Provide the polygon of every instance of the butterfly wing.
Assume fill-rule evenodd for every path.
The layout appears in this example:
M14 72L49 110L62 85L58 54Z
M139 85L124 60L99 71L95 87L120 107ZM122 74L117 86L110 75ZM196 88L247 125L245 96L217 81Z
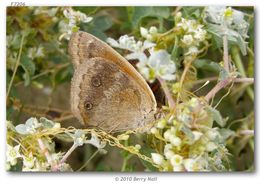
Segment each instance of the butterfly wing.
M146 124L154 119L155 103L151 97L147 96L140 85L130 76L124 72L112 61L101 58L92 58L79 65L75 70L74 76L72 80L71 93L71 105L73 113L84 125L98 127L104 130L116 132L117 131L121 131L138 128Z

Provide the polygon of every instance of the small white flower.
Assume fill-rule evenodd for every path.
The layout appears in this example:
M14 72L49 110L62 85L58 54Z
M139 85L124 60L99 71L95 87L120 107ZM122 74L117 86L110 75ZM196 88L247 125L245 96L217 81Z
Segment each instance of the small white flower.
M198 54L199 51L197 47L196 46L192 46L188 48L188 52L184 54L187 55L194 55Z
M137 144L136 143L135 147L138 151L139 150L141 149L141 145Z
M154 127L150 129L150 132L153 134L157 134L158 132L158 130Z
M209 153L210 152L216 149L217 148L216 144L212 142L208 142L206 145L206 149Z
M157 124L157 128L162 129L166 126L166 121L167 120L164 119L160 120Z
M64 38L68 40L69 40L70 37L73 31L78 30L77 24L81 22L86 23L90 22L94 18L86 16L85 14L80 12L81 11L75 11L71 8L66 8L63 12L64 16L68 19L68 21L62 20L59 24L59 29L61 33L63 33L59 38L60 41L63 37Z
M157 28L153 26L149 28L149 30L143 27L140 28L140 32L141 36L145 38L149 41L152 41L153 37L153 35L157 33Z
M8 144L7 144L6 159L6 161L10 163L13 167L17 162L17 158L18 158L22 157L19 151L20 147L20 145L15 145L17 146L13 147Z
M79 146L82 146L86 141L85 133L84 132L80 130L76 130L74 134L71 135L74 140L74 143Z
M169 129L164 132L164 137L168 142L170 140L170 136L174 135L173 134L171 130Z
M165 161L162 155L157 153L151 153L152 159L155 164L159 165L163 165L163 164Z
M198 40L199 41L204 41L206 36L206 32L207 34L206 30L200 28L196 30L195 29L195 33L194 38Z
M171 135L169 141L170 141L172 145L179 147L181 144L181 139L180 138L173 135Z
M171 144L166 144L164 147L164 154L169 151L172 151L173 145Z
M146 38L148 34L148 30L146 28L142 27L140 27L140 32L142 37Z
M211 129L206 132L206 136L211 140L213 141L214 140L219 136L220 136L220 135L218 131L214 129Z
M194 136L194 141L196 141L200 139L203 134L203 133L196 131L192 131L192 132Z
M158 31L156 27L155 26L151 26L153 27L150 27L149 32L151 34L156 34Z
M160 77L165 80L175 80L176 76L175 77L176 68L175 64L171 59L169 54L164 50L161 50L157 51L151 51L151 54L147 62L147 65L155 72L155 76L158 77Z
M168 160L172 158L175 154L173 151L169 150L164 153L164 154L166 158L167 160L168 158Z
M99 149L101 149L105 147L106 146L106 142L105 141L101 141L96 135L95 133L92 133L91 139L90 140L86 140L85 144L86 143L91 144Z
M189 34L190 35L184 35L182 40L181 40L186 46L190 46L193 42L193 36Z
M128 35L122 35L116 42L116 40L112 38L108 38L107 40L107 44L108 43L113 47L119 48L123 49L128 50L134 53L135 55L132 54L130 57L130 55L126 58L131 59L139 59L139 57L135 57L141 55L139 54L144 52L143 51L154 46L155 46L155 44L148 41L140 42L142 41L136 41L133 36L129 37ZM142 61L147 59L145 55L145 57L142 56Z
M182 165L183 161L183 157L177 154L176 154L172 156L170 160L171 164L173 167Z
M185 170L190 171L194 171L194 166L196 161L193 159L185 159L183 162L185 169Z
M33 157L32 152L28 155L30 156L22 156L23 160L23 167L26 168L31 169L33 167L36 160L36 159L37 158Z

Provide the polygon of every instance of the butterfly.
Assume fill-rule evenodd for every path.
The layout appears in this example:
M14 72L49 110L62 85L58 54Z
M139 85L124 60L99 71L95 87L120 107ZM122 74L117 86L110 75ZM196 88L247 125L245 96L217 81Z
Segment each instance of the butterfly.
M120 132L140 128L153 121L156 111L157 104L152 91L146 81L130 63L116 51L107 44L94 36L88 33L81 31L73 33L70 39L68 49L74 68L74 74L71 83L71 98L70 102L73 115L86 127L96 127L108 132Z

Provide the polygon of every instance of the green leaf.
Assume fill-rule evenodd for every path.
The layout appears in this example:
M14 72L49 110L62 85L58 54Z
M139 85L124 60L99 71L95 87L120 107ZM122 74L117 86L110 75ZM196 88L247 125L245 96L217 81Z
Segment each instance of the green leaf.
M47 119L47 118L42 117L41 116L40 121L42 124L44 128L52 128L56 125L55 124L53 121Z
M89 33L104 41L106 41L107 37L105 33L97 28L90 28L87 30L88 32Z
M244 40L241 35L237 32L233 30L229 29L228 28L227 37L228 35L228 40L230 40L231 42L230 44L237 45L240 49L241 53L245 56L247 53L247 45L248 43L244 41ZM232 41L231 38L234 38L235 42L232 42Z
M220 134L222 137L223 141L226 141L230 136L235 135L235 132L229 129L223 128L222 128L218 130Z
M20 63L22 67L25 72L23 76L23 77L25 81L25 86L29 85L30 81L30 77L34 75L35 71L35 65L31 60L31 59L24 55L21 58Z
M56 134L55 137L60 140L66 142L74 142L74 139L68 134L65 133L61 134Z
M113 24L113 23L110 17L106 16L98 16L100 17L95 17L93 21L94 26L98 29L104 31L110 28Z
M30 81L30 76L26 71L23 75L24 82L24 86L28 86L29 85L31 80Z
M140 149L140 153L145 155L149 157L151 156L151 153L155 153L155 150L147 147L143 147ZM149 170L155 172L153 171L158 171L157 167L155 167L150 163L144 160L140 159L141 163Z
M201 11L203 10L203 7L183 7L182 10L183 17L190 19L191 18L199 19L201 15Z
M211 114L214 121L216 121L217 124L219 124L219 126L224 127L226 124L226 120L224 120L219 111L215 109L212 107L209 106L205 108L211 113Z
M96 13L100 8L101 7L86 7L80 6L78 7L73 7L73 9L81 12L86 14L87 15L91 15Z
M170 9L167 7L134 7L133 11L132 20L132 25L133 27L137 27L139 23L143 18L148 17L155 17L168 18L170 15Z
M247 53L247 42L245 42L243 38L238 32L231 29L225 28L227 29L223 29L223 26L219 25L212 24L208 24L206 27L206 30L214 36L220 39L215 39L220 47L222 47L223 43L222 39L225 34L227 34L227 39L229 43L229 45L235 45L239 46L240 50L243 55L246 55Z
M212 60L206 59L196 59L198 60L194 61L194 63L193 63L196 68L206 70L212 72L218 73L220 72L222 67L219 64L219 63L211 61Z
M20 134L24 135L29 134L27 130L27 129L26 125L22 124L18 124L20 125L15 126L15 130Z

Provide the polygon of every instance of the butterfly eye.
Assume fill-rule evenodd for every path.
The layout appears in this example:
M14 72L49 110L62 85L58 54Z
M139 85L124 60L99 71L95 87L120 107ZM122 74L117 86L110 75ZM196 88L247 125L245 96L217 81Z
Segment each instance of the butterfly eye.
M101 78L98 76L94 76L96 77L93 77L91 81L93 86L98 87L102 85Z
M90 102L86 101L84 105L85 109L87 110L91 110L93 108L93 104Z

